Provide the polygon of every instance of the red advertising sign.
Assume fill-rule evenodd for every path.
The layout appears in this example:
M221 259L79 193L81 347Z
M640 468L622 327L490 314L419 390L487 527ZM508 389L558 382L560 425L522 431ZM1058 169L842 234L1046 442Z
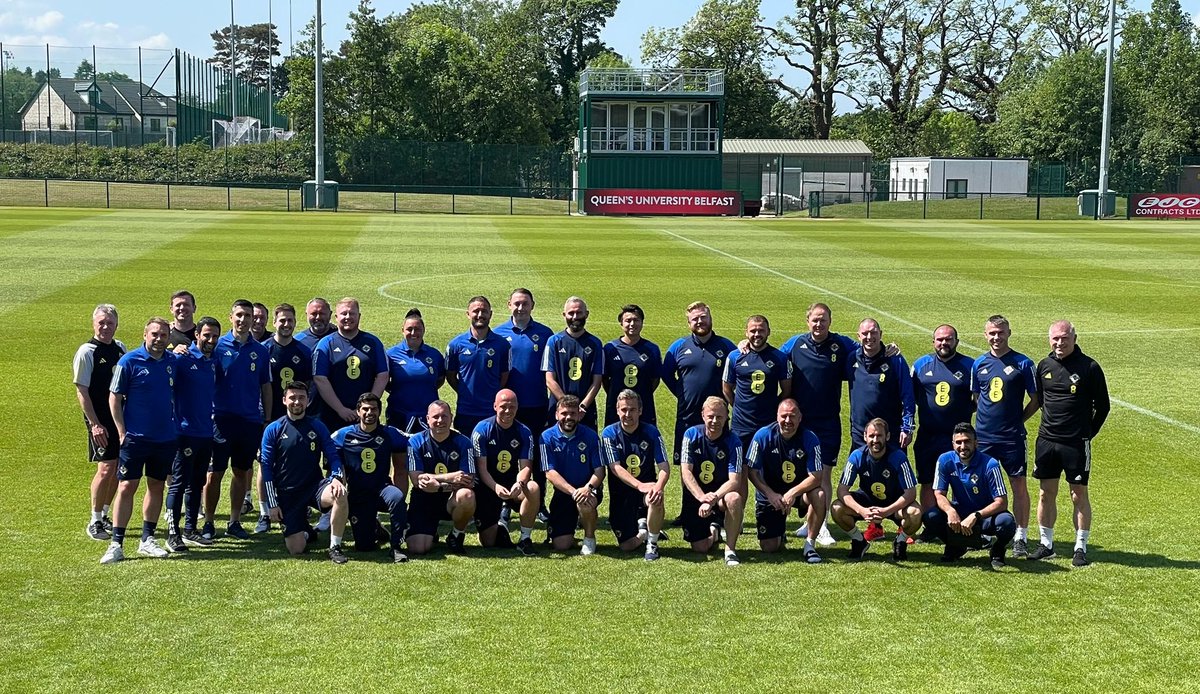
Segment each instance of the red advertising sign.
M1145 193L1132 195L1132 218L1200 218L1200 195L1194 194Z
M585 191L584 211L589 214L682 215L740 215L742 208L742 194L737 191L701 190L607 189L589 189Z

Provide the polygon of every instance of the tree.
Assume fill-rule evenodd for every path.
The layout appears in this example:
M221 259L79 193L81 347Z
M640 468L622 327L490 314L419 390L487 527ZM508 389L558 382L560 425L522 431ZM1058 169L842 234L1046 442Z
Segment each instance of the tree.
M76 69L74 75L74 79L80 80L92 78L102 81L132 81L132 78L127 74L114 70L103 72L97 74L94 67L88 60L84 59Z
M950 61L944 103L948 109L970 115L978 124L990 124L996 121L999 101L1005 86L1013 87L1033 73L1035 68L1036 52L1032 36L1033 28L1031 18L1010 0L961 0L953 15L960 24L957 28L958 40L963 43L962 50Z
M0 100L4 105L3 116L0 120L0 129L7 130L21 130L21 124L18 111L38 93L40 85L29 69L22 71L12 66L4 70L3 91L0 95Z
M268 88L269 76L273 78L271 67L274 58L280 56L279 49L281 43L275 24L259 23L245 26L236 25L223 27L210 34L214 44L214 54L207 62L232 71L239 77L263 89ZM232 58L236 58L235 65Z
M537 43L544 52L547 74L546 86L556 104L555 116L551 125L551 138L557 142L568 142L576 134L578 97L577 86L578 76L591 60L608 49L599 37L608 20L613 18L620 0L522 0L521 8L533 21L538 33Z
M1107 24L1109 0L1026 0L1026 9L1036 28L1036 40L1043 54L1048 57L1094 51L1107 42ZM1121 26L1127 4L1126 0L1118 0L1117 27Z

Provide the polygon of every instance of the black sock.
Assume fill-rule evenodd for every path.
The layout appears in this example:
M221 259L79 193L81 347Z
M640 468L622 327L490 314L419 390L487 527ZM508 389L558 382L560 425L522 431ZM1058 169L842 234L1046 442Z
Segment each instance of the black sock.
M126 532L126 527L118 527L114 526L112 536L112 542L118 545L123 545Z
M144 522L142 530L142 542L153 537L157 527L157 522Z

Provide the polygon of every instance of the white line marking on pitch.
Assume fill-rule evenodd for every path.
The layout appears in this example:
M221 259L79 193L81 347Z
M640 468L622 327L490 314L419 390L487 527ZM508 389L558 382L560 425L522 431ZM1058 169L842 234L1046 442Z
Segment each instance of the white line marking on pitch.
M781 272L727 252L664 229L658 229L662 233L729 259L755 268L779 278L860 307L866 310L927 334L932 334L930 329L873 306L817 285L792 277ZM1110 399L1113 404L1150 417L1194 434L1200 435L1200 427L1116 398L1110 395ZM979 353L985 352L983 348L960 341L960 345Z

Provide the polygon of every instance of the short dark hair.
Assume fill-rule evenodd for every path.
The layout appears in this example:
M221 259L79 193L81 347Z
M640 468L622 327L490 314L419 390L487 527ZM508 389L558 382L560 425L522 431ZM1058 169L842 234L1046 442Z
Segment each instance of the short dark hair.
M268 309L266 305L260 302L254 302L252 306L255 309L261 309L264 313L268 311Z
M309 386L306 382L298 380L294 380L286 383L284 387L284 391L295 390L299 390L303 391L307 394L309 390Z
M409 309L405 315L405 320L414 319L421 320L423 323L423 317L421 311L417 308L413 308Z
M185 297L189 299L194 307L196 303L194 295L190 291L186 290L180 290L171 295L171 300L172 302L176 299Z
M968 422L962 422L954 425L952 432L952 437L962 434L967 435L973 439L977 438L976 429Z
M985 327L989 324L993 325L999 328L1011 328L1009 321L1006 317L1000 314L994 314L985 321Z
M574 395L567 394L557 401L556 411L565 407L578 409L580 405L580 399Z
M357 399L356 404L356 408L366 402L372 402L376 405L382 407L382 402L380 397L372 392L363 392Z
M769 329L770 327L769 320L765 315L759 314L755 314L748 317L747 322L747 327L752 323L761 323Z
M196 333L198 334L203 328L211 326L215 328L218 333L220 333L222 328L219 320L214 317L208 316L204 316L196 322Z
M279 313L284 312L291 312L295 317L296 309L290 304L285 302L279 304L274 308L273 315L278 316Z
M491 305L490 300L485 296L481 295L477 295L472 297L468 302L467 307L477 302L481 302L490 309Z
M246 299L238 299L233 302L230 311L231 313L239 308L246 309L252 312L254 307L253 303Z
M890 428L886 420L877 417L869 421L863 429L864 433L869 429L874 428L881 428L885 435L890 435Z
M633 313L641 320L645 321L645 315L643 309L639 306L635 304L629 304L622 306L618 314L618 322L621 321L626 313Z
M530 299L531 303L536 303L532 291L526 288L522 287L518 287L510 292L509 297L511 301L512 296L518 294L522 294L527 295Z

